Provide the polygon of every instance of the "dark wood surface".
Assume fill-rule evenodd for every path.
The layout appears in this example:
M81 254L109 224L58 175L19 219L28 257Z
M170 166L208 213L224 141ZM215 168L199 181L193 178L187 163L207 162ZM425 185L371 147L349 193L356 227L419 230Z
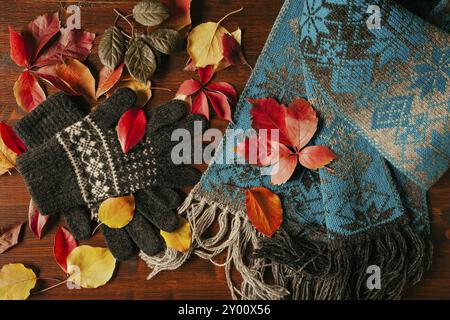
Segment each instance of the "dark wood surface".
M65 285L39 295L32 295L31 299L230 299L223 269L212 266L209 262L194 257L180 269L162 273L150 281L146 280L149 270L137 256L130 260L119 264L115 276L107 285L97 289L68 290ZM8 25L12 26L18 31L39 14L57 11L61 6L64 8L73 3L81 6L82 27L99 35L114 22L113 8L130 13L136 1L67 1L47 0L43 1L27 0L1 0L0 16L0 107L4 107L0 118L12 123L23 114L17 109L12 89L21 70L9 58ZM225 25L232 31L239 25L243 30L243 45L250 64L254 64L263 46L281 6L283 0L193 0L192 15L194 24L206 21L217 21L227 13L243 6L245 11L228 19ZM408 290L406 298L449 299L450 295L450 175L449 172L429 191L433 235L435 250L433 267L425 276L421 283ZM0 255L0 267L7 263L20 262L39 269L41 277L63 278L64 275L53 259L52 247L56 228L61 221L54 221L46 228L43 238L38 241L26 226L22 241L19 245ZM0 177L0 228L27 221L29 196L22 179L16 172L12 176L6 175ZM190 78L193 74L182 71L188 55L184 52L180 52L171 58L154 79L154 86L169 88L175 91L183 80ZM216 80L231 82L241 92L249 76L249 70L245 67L234 67L219 73ZM154 96L149 105L155 106L173 97L173 92L154 91ZM98 39L89 60L93 70L100 70L100 65L97 54ZM98 246L105 245L101 235L97 233L93 238L82 243ZM42 282L42 288L51 285L52 281ZM214 123L222 127L224 123Z

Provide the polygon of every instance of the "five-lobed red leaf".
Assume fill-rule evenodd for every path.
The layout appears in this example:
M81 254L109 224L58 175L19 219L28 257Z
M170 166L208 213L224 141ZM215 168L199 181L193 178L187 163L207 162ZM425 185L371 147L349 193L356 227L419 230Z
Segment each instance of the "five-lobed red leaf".
M67 273L67 258L73 249L75 249L78 245L77 241L71 233L64 227L60 226L57 231L55 236L53 252L54 252L54 257L56 261L63 271Z
M26 152L26 147L22 140L19 138L11 127L2 121L0 123L0 134L1 138L7 147L11 150L18 155L23 154L21 153Z
M43 229L49 219L50 216L46 215L42 215L37 209L34 204L34 203L31 199L30 201L28 215L28 221L30 230L35 234L38 239L40 239L41 238Z
M118 123L117 132L120 144L124 153L126 153L142 140L146 132L147 120L145 113L142 109L130 109L123 114Z

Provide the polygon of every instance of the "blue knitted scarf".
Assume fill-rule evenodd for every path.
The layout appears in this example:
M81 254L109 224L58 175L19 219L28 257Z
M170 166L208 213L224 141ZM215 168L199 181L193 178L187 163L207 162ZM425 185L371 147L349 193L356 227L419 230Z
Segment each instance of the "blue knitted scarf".
M426 192L448 168L450 156L449 112L450 108L450 53L447 16L436 14L449 9L447 1L434 1L421 16L435 24L430 23L391 0L286 0L234 114L235 123L228 128L250 129L251 125L249 98L274 98L286 104L299 97L308 99L320 115L320 127L313 144L329 146L339 157L329 166L334 170L313 171L299 168L288 182L279 186L270 185L270 177L262 175L258 167L242 164L224 164L223 158L235 156L234 143L226 143L232 137L226 134L212 163L179 211L189 219L193 233L193 243L190 253L183 255L169 249L160 257L141 256L153 270L151 277L160 271L180 267L192 253L225 267L232 298L275 299L281 298L322 299L348 299L399 298L406 285L417 283L431 264L432 249ZM245 212L245 196L241 188L265 186L281 197L284 213L282 227L270 238L259 234L250 223ZM374 5L380 7L380 28L369 28L367 22L371 14L367 8ZM381 288L367 286L368 271L375 266L381 273ZM231 276L233 268L241 274L240 286L236 285ZM211 228L217 220L218 226Z

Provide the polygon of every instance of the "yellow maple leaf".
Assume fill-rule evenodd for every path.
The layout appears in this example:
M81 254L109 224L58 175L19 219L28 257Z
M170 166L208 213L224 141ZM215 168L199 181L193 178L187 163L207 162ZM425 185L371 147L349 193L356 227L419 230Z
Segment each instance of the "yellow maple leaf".
M23 264L19 263L11 264L4 265L0 271L0 300L24 300L28 298L31 289L35 287L37 279L36 275L30 268L26 268Z
M175 249L180 252L187 252L189 249L191 244L192 236L190 225L188 221L184 217L179 216L179 225L180 225L178 229L172 232L166 232L162 230L159 232L164 239L168 247Z
M99 221L104 224L111 228L122 228L126 226L134 217L135 205L135 199L133 195L121 197L110 198L102 202L99 209L98 216Z

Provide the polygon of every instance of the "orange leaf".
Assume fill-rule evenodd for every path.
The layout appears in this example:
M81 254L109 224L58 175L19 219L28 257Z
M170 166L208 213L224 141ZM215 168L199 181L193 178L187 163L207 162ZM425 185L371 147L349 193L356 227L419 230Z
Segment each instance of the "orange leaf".
M97 91L96 96L96 98L98 98L109 91L116 84L120 78L122 74L123 70L125 64L123 63L120 65L114 70L106 66L103 67L100 72L99 77L99 82Z
M95 99L95 80L90 71L84 64L77 60L72 58L68 58L65 63L60 63L55 66L56 75L62 80L66 83L76 92L80 95L93 99Z
M312 138L317 130L318 122L318 118L315 111L309 102L305 100L300 98L289 104L287 109L286 124L287 131L289 139L292 145L296 147L299 150L305 146Z
M164 27L170 27L175 29L180 30L190 25L191 25L191 16L190 12L191 0L161 0L161 3L166 6L170 14L170 16L163 24Z
M257 187L247 190L246 191L246 208L249 219L254 227L259 231L267 236L271 237L279 228L281 226L283 213L280 199L277 195L266 188L262 187Z
M303 149L298 155L298 157L300 164L309 169L314 170L322 168L328 164L336 158L336 156L328 147L324 146L310 146Z
M23 72L15 83L13 89L17 104L23 109L28 112L34 109L38 105L46 99L45 93L35 77L31 73L31 72L27 70Z

